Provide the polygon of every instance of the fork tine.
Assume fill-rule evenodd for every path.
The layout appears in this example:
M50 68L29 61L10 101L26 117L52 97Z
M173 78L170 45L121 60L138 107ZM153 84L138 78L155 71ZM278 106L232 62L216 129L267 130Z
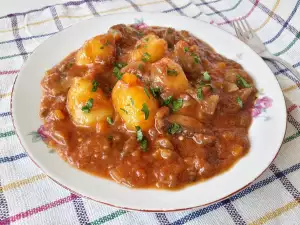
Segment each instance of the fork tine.
M240 35L241 35L244 40L246 36L245 33L242 28L240 24L240 21L236 21L237 26L239 31L240 31Z
M237 23L234 21L232 21L232 24L235 30L236 34L239 39L243 39L243 38L240 31L237 27Z
M254 34L253 30L246 19L244 20L245 22L247 27L251 34L251 35L255 35Z

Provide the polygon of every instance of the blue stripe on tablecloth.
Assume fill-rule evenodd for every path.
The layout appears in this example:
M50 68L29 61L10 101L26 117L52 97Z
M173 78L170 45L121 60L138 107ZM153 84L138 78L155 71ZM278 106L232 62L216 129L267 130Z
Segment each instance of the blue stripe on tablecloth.
M165 213L155 213L156 217L160 224L161 225L168 225L171 223L167 220L169 219L167 218Z
M0 163L2 163L11 162L22 158L27 157L27 154L25 153L20 153L20 154L8 157L7 156L5 157L0 158Z
M233 24L229 23L229 19L221 12L217 10L212 6L208 4L206 4L207 7L211 9L214 13L218 15L224 19L224 21L228 23L228 25L233 26L231 25ZM203 0L201 1L205 3L207 3Z
M39 12L49 8L53 6L61 5L66 6L77 6L83 4L87 2L101 2L112 1L110 0L83 0L81 1L72 1L66 2L62 4L58 4L50 5L37 9L31 10L25 12L9 14L4 16L1 16L0 19L7 18L15 16L24 16L24 15L36 12Z
M11 112L2 112L4 113L0 113L0 117L10 116L11 114Z
M18 23L17 18L16 16L12 16L11 18L11 22L13 30L13 34L16 40L17 47L19 50L19 51L22 55L24 62L27 59L28 55L23 53L27 52L26 51L22 42L22 41L19 40L20 38L18 27Z
M287 115L287 119L289 123L290 123L295 127L297 131L300 131L300 124L289 112ZM300 89L299 85L298 88Z
M2 56L1 55L0 60L12 58L19 56L23 56L26 55L26 56L32 53L30 52L23 52L25 53L15 54L6 56Z
M279 179L282 184L289 193L293 196L294 200L298 201L300 197L300 193L293 185L283 173L277 168L275 164L272 163L270 167L268 168L275 174L276 178L278 176Z
M56 10L55 7L51 6L50 9L50 11L55 22L56 26L59 31L63 30L63 26L59 18Z
M75 195L76 194L71 193L71 196L75 198L73 198L73 203L77 216L78 220L81 225L85 225L89 223L89 219L83 202L82 198Z
M278 74L284 73L288 71L289 71L286 67L285 69L281 69L277 71L273 74L278 75L280 75ZM293 68L295 68L300 66L300 62L295 63L297 64L292 65Z
M191 2L187 3L189 4L183 5L185 6L178 7L170 0L164 0L166 1L174 8L172 9L171 9L163 11L165 13L167 13L171 12L176 11L180 14L183 15L185 15L182 11L182 9L184 9L191 5L193 3Z
M242 225L246 225L246 223L244 219L242 217L238 212L234 205L232 203L230 199L227 199L223 201L224 205L225 208L231 217L235 224Z
M0 191L0 221L4 220L8 218L9 218L9 210L7 201L5 195L3 191ZM1 180L0 178L0 187L2 187ZM5 224L9 225L11 223L9 222Z
M141 11L137 4L136 4L131 0L124 0L127 2L131 4L131 5L136 11L141 12Z
M89 9L92 13L94 16L99 16L99 14L96 10L92 2L88 1L86 3Z
M287 77L291 80L296 83L299 83L299 81L297 77L294 76L296 75L291 75L287 72L290 70L282 70L282 74ZM278 63L272 61L268 61L277 69L275 70L280 71L281 69L278 64ZM275 73L277 73L278 72L274 72L275 75L279 75Z
M213 0L215 1L205 2L201 1L203 2L201 3L196 4L196 6L206 5L209 4L216 3L221 1L223 0Z
M258 2L257 7L261 9L264 12L270 16L271 18L275 20L283 26L285 24L285 20L274 12L269 9L260 2ZM298 33L297 29L290 24L288 24L286 28L288 30L296 36ZM253 4L257 3L256 2L256 0L248 0Z
M236 194L230 197L231 202L233 202L251 193L260 188L265 186L286 175L296 171L300 169L300 163L298 163L282 171L263 180L253 184ZM224 201L222 201L196 211L189 214L180 219L170 224L175 225L181 225L198 217L201 216L221 207L223 203L222 202Z
M57 33L58 32L53 32L51 33L50 33L39 35L32 36L23 38L14 39L0 42L0 44L4 44L13 42L18 41L30 40L36 38L40 38L50 36Z
M298 0L295 7L294 8L288 18L283 25L279 32L271 39L263 43L265 44L269 44L276 40L282 33L286 28L289 23L295 14L297 10L298 9L300 4L300 0Z

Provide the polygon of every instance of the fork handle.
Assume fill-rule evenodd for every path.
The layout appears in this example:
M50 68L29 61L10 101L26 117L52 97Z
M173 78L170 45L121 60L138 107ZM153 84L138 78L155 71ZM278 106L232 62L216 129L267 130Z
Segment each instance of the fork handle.
M284 66L294 74L299 81L300 81L300 73L294 68L286 61L278 57L274 56L262 56L264 59L272 61L275 61L283 65Z

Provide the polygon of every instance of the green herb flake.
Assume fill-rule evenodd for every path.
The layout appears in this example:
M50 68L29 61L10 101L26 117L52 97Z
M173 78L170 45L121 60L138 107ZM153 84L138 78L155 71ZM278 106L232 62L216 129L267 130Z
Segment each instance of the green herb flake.
M138 44L136 47L136 49L139 49L141 46L141 44Z
M119 68L120 69L121 69L126 66L127 66L127 63L122 62L118 62L114 64L114 66Z
M172 69L167 69L167 75L172 76L177 76L178 74L178 72L176 70Z
M146 38L144 39L146 43L147 42L149 41L149 38Z
M172 135L174 135L174 134L182 132L182 127L178 124L176 123L172 123L169 127L168 129L168 133Z
M133 99L134 98L130 98L130 99L132 106L134 106L134 102L135 103Z
M144 87L144 91L149 99L150 99L150 94L147 88L148 87Z
M144 112L145 118L145 120L147 120L149 116L149 110L147 105L145 104L147 103L143 103L141 111Z
M139 70L142 70L143 69L143 65L141 64L139 64L138 67Z
M184 47L184 51L185 53L189 51L189 48L188 47Z
M119 80L122 78L123 74L122 72L121 74L120 68L116 66L113 68L113 73L115 77Z
M128 111L123 108L120 108L120 111L121 109L124 113L128 114Z
M203 93L202 88L198 88L197 91L197 98L200 100L204 99L203 98Z
M151 55L149 53L145 52L142 57L142 61L147 62L151 59Z
M90 91L95 92L96 92L97 88L98 88L99 84L96 80L93 80L92 85L92 90Z
M70 61L72 62L70 62L67 64L66 64L65 68L67 69L71 69L73 67L74 63L75 62Z
M194 53L192 53L191 56L193 56L194 60L194 63L199 64L200 63L200 59L199 56L198 56Z
M179 98L179 99L172 101L172 110L175 112L179 110L181 107L182 109L183 103L183 99Z
M106 40L105 44L104 45L104 46L108 46L110 43L111 45L110 41Z
M145 153L148 149L148 142L146 138L143 134L140 126L136 126L135 129L136 127L136 134L137 140L140 144L140 146Z
M112 141L113 137L114 136L110 135L106 138L111 141Z
M109 116L107 116L107 119L106 117L108 124L113 125L113 121L111 117Z
M159 98L160 92L161 92L159 87L153 87L155 88L151 87L150 86L150 90L154 98L157 98L155 99Z
M147 152L148 148L148 143L147 139L144 138L140 143L140 145L143 151L146 152Z
M237 77L237 84L242 87L246 88L250 88L251 86L244 78L239 75L235 76Z
M86 105L82 107L82 111L88 113L90 112L92 107L93 107L93 102L94 102L93 98L90 98L86 103Z
M167 98L163 100L163 105L167 105L166 106L170 104L172 102L173 98L174 97L171 96L167 97Z
M168 34L172 34L173 32L174 31L170 28L167 28L167 32Z
M206 70L203 74L203 79L206 81L211 81L211 77L207 71Z
M137 35L140 37L144 36L144 33L142 32L137 32Z
M243 102L240 97L236 97L238 98L236 99L238 104L240 107L241 108L243 108Z
M136 126L135 129L136 127L136 131L137 141L139 141L139 142L143 140L143 134L140 126Z

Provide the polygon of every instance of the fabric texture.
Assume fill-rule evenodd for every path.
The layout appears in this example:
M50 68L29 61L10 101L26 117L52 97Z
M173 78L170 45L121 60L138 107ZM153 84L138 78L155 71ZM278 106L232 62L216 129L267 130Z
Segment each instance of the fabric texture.
M201 208L179 212L161 213L148 213L127 211L111 207L79 197L53 182L31 161L17 139L12 123L10 108L10 99L13 83L22 65L38 45L57 32L81 20L113 13L144 11L161 12L182 15L205 21L215 25L233 34L234 30L230 22L246 18L270 51L275 55L281 57L298 69L300 65L300 15L299 8L300 0L212 0L208 1L200 0L119 0L115 1L103 0L86 0L80 1L67 2L61 5L55 5L0 17L0 225L9 224L90 224L94 225L99 224L159 224L163 225L172 224L227 224L300 224L300 137L300 94L299 81L285 68L275 63L268 63L279 82L284 93L287 105L288 119L287 130L283 145L278 156L266 172L248 187L235 195L223 201Z

